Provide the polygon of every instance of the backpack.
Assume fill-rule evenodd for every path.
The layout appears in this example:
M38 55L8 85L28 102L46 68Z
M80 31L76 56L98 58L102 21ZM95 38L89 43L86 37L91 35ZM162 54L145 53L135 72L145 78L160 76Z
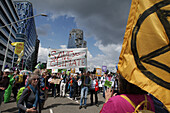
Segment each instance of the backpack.
M15 82L18 83L22 83L23 81L23 75L21 74L22 75L17 75L19 79L17 79L19 80Z
M153 113L155 112L151 111L151 105L149 101L148 102L147 97L148 96L144 95L145 96L145 100L141 102L136 106L135 103L132 102L128 97L124 95L120 95L120 96L129 102L135 109L136 110L132 113ZM143 110L139 110L139 109L144 103L144 107ZM149 110L147 109L147 105L149 102Z
M21 87L18 92L17 95L16 103L18 103L19 100L23 92L26 88L27 87ZM31 92L31 88L28 86L27 88L29 89L28 93L30 94Z

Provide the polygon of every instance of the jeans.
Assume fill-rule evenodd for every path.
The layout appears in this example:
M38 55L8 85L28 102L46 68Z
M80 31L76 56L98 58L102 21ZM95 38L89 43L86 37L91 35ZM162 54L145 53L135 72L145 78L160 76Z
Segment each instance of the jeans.
M69 94L70 98L72 98L73 90L71 85L70 87L70 96Z
M80 106L82 106L83 98L84 96L84 105L86 105L87 97L88 91L88 87L83 87L81 90L81 97L80 102ZM84 94L85 92L85 96Z

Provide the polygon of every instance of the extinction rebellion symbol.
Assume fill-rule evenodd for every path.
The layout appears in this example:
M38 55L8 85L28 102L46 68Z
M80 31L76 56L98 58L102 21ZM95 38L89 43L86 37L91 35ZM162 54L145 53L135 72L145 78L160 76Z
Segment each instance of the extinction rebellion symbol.
M132 33L131 48L132 52L134 56L135 61L138 68L144 75L154 82L163 87L170 90L170 83L168 79L167 81L165 77L164 79L164 74L170 78L170 63L169 65L170 59L170 22L168 21L168 17L170 17L170 0L164 0L160 2L155 4L148 9L143 12L139 17L137 22L134 28ZM138 35L140 32L141 27L145 20L154 13L157 15L165 31L165 35L167 35L168 39L165 40L168 40L167 44L162 46L162 45L154 50L148 53L143 55L143 54L141 55L137 45L138 44L141 42L137 42L138 38L144 38L142 37L138 37ZM166 59L167 62L161 62L158 60L155 59L161 59L161 57ZM161 72L163 72L164 73L159 73L152 70L152 68L156 69ZM153 42L154 40L154 35L153 37ZM153 33L149 34L152 35L152 34ZM169 58L166 57L169 56ZM150 67L150 68L147 67L151 66ZM151 45L146 45L149 46ZM158 75L161 74L163 75ZM150 38L149 40L151 40ZM150 43L152 43L151 41Z

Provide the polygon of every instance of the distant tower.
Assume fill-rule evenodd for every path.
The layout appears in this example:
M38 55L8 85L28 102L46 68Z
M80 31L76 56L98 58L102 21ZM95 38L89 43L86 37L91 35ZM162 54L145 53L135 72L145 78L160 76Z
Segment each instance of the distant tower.
M79 29L72 29L72 30L69 35L68 49L69 48L86 48L87 42L83 40L83 31Z

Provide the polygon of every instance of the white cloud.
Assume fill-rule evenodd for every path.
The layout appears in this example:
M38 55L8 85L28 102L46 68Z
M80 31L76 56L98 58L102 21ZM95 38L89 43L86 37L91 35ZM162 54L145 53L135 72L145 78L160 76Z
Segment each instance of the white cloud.
M99 41L100 42L96 42L95 45L97 47L103 52L103 54L99 54L95 57L92 56L91 59L89 56L88 59L88 67L96 68L99 67L101 68L103 66L107 66L109 70L114 69L118 62L119 57L121 50L121 46L123 45L117 44L110 44L106 46L105 46Z
M38 27L37 26L37 31L38 35L45 36L47 36L49 32L49 31L51 28L50 24L44 24L42 25Z
M67 45L60 45L61 49L67 49Z
M39 47L38 57L38 61L40 61L44 63L48 62L47 61L49 50L50 49L41 47L41 43Z

